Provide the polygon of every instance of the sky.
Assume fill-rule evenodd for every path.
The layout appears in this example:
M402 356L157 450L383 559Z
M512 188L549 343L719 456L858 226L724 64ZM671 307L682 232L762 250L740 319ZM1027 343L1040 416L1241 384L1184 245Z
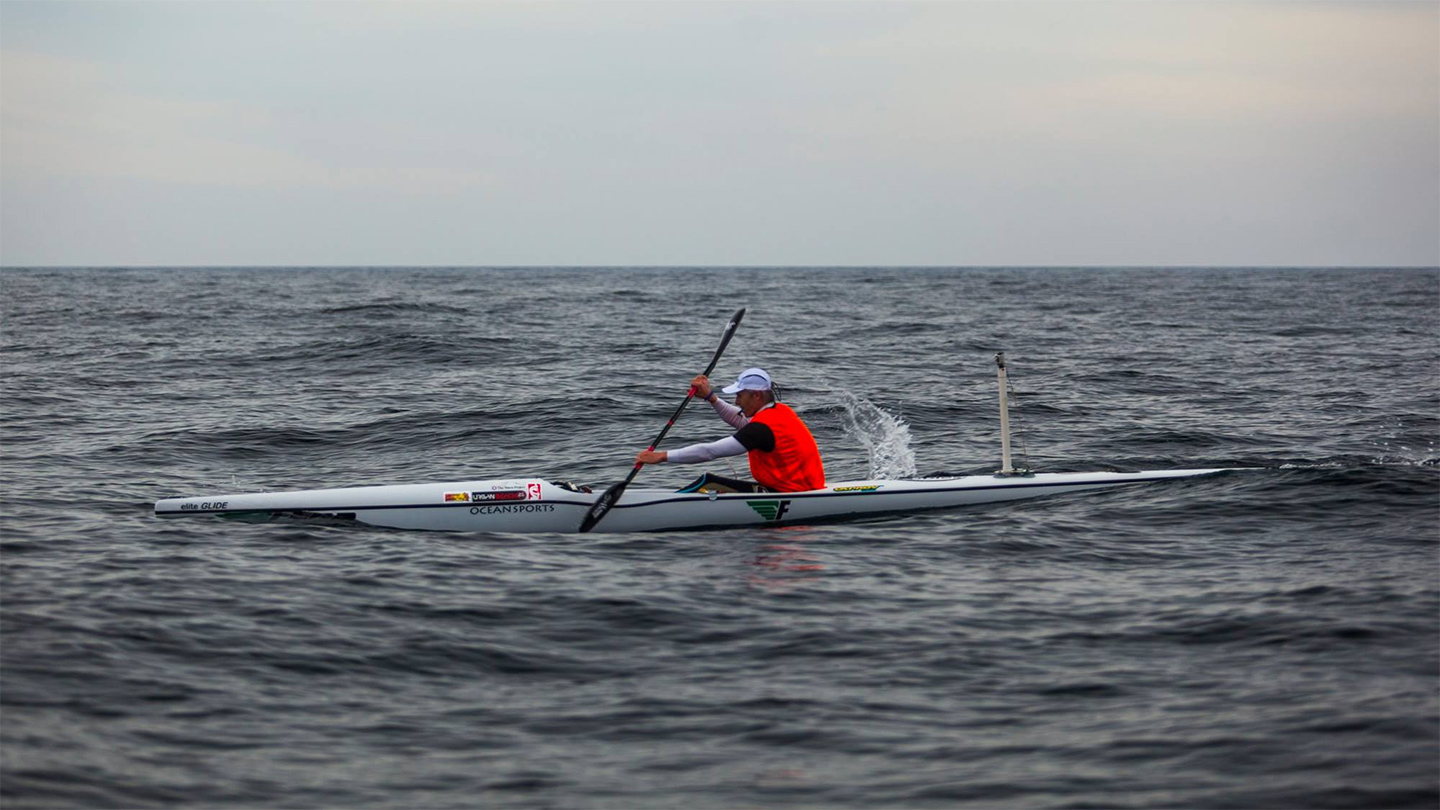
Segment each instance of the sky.
M864 0L489 2L0 0L0 266L304 265L1105 266L1440 266L1440 2L1097 0L936 1Z

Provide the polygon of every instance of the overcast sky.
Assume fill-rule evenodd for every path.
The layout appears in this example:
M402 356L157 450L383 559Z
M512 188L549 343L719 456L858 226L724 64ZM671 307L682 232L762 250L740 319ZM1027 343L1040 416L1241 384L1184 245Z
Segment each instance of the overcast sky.
M807 2L170 2L0 0L0 264L32 265L1440 265L1440 2L1413 2Z

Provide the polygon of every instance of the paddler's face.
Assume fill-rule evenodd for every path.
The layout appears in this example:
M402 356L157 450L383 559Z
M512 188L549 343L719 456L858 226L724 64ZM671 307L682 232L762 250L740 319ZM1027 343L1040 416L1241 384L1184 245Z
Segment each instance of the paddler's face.
M750 390L740 390L735 397L735 405L740 408L746 417L753 417L758 410L766 403L766 399L762 392Z

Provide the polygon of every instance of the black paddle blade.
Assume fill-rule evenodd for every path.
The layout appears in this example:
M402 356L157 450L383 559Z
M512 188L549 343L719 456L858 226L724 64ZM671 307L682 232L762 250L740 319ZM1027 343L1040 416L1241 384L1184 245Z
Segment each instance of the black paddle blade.
M628 485L630 479L628 478L606 489L588 511L579 529L581 533L589 532L610 510Z

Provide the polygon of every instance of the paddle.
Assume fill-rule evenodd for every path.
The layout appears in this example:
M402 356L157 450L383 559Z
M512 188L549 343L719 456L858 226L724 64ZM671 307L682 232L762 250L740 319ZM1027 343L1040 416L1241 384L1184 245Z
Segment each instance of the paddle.
M579 528L580 533L589 532L610 510L629 484L644 465L637 462L624 480L610 487L599 497L586 514ZM728 324L721 341L703 375L708 377L713 371L725 349L728 345L746 311L744 307L735 312ZM660 443L696 393L696 389L692 386L689 390L686 397L654 440L647 450L652 452Z

